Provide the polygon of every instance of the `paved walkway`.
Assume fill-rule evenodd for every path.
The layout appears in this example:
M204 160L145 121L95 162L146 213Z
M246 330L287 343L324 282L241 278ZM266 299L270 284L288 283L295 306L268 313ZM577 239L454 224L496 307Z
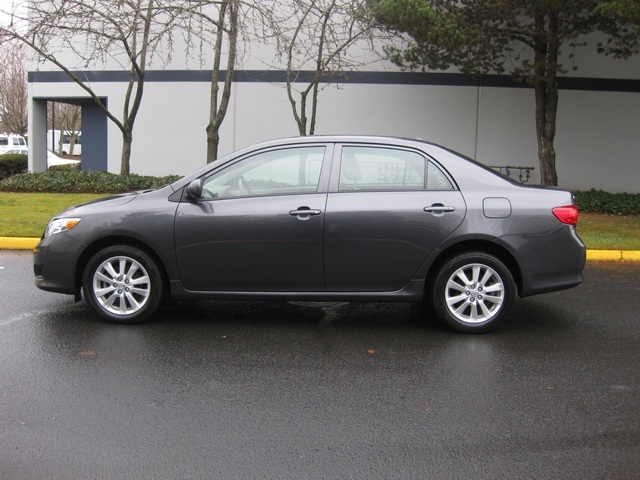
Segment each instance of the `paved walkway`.
M640 261L640 251L620 250L587 250L587 260L623 261ZM40 239L36 238L24 238L0 237L0 250L4 249L13 250L32 250L36 245Z

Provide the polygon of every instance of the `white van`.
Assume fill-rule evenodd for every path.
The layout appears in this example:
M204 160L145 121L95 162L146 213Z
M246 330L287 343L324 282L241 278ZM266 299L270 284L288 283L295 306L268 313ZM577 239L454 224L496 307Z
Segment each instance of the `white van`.
M14 153L28 155L28 147L24 137L20 135L14 134L4 133L0 133L0 154Z
M81 131L57 130L48 130L47 135L47 150L51 151L59 155L68 155L81 156L81 141L82 135ZM73 140L73 145L71 144Z

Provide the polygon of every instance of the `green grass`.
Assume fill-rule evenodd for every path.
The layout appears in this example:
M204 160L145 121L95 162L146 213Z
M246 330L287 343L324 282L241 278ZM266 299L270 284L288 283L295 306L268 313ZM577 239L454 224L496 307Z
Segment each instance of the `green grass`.
M107 194L61 194L39 193L16 193L0 192L0 237L40 237L50 219L57 213L71 206L105 196Z
M14 193L0 192L0 236L11 237L40 237L51 217L69 206L106 196L106 194L60 194L38 193ZM578 226L579 235L590 249L603 249L640 250L640 215L626 216L605 215L589 213L580 215Z
M589 249L615 250L640 250L640 215L619 216L590 213L586 214L580 214L577 229L578 233Z

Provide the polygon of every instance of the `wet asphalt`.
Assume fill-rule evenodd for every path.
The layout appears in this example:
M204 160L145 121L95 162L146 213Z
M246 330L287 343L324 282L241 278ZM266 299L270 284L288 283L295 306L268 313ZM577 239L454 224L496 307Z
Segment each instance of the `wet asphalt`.
M150 324L122 327L98 322L85 303L76 303L69 297L38 291L33 285L30 253L0 251L0 479L494 479L498 478L567 479L640 478L640 263L588 263L585 283L577 289L518 300L508 321L492 332L479 335L457 334L428 319L420 306L405 304L355 304L323 309L278 302L177 302L162 310Z

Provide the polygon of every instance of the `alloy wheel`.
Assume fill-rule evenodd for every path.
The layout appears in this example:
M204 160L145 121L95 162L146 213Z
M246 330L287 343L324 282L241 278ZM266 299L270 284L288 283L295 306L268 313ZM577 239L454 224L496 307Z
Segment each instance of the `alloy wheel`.
M114 256L103 261L95 270L92 281L92 290L99 305L108 312L115 315L132 315L143 309L151 294L151 280L147 271L142 264L132 258L125 256Z
M447 281L445 291L445 301L450 314L460 321L466 323L475 324L489 321L499 313L505 297L505 288L503 278L492 268L482 263L471 263L463 266L454 271Z

